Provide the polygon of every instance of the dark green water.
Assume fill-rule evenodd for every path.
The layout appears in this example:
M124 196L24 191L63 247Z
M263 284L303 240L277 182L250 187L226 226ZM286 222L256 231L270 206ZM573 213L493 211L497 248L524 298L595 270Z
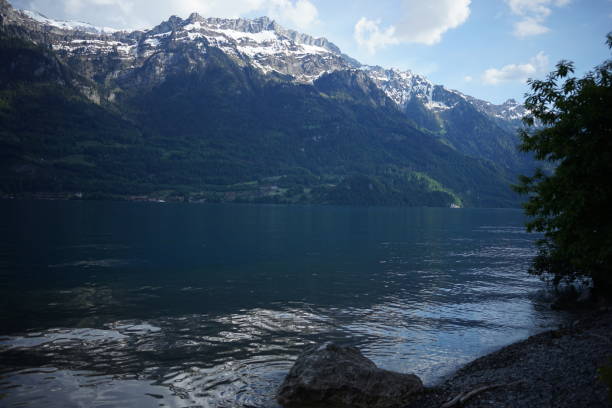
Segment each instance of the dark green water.
M535 300L542 284L525 274L533 252L533 237L523 230L524 218L519 210L420 209L239 205L198 205L96 202L45 202L3 201L0 206L0 406L90 407L274 407L273 393L301 350L310 343L330 340L357 346L380 366L397 371L414 372L431 384L469 360L554 324L557 318Z

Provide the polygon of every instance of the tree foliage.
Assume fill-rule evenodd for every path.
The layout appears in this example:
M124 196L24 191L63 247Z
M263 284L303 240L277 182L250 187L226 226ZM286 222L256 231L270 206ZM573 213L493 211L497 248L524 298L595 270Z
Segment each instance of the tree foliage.
M521 176L516 191L528 195L528 200L524 206L530 220L527 225L529 230L544 233L544 237L538 241L538 253L531 267L531 273L545 277L551 277L555 284L578 279L592 280L596 289L609 291L612 285L612 61L609 59L581 78L573 78L574 67L571 62L561 61L545 80L530 80L531 94L527 95L525 105L532 113L525 121L529 128L521 132L521 150L534 153L537 159L551 162L555 167L551 175L539 169L531 177ZM612 33L607 35L607 44L612 49Z

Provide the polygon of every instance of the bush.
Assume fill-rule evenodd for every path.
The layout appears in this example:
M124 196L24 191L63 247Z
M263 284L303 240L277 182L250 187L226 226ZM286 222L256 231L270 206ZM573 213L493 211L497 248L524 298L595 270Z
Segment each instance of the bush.
M612 60L608 60L580 79L569 76L575 71L572 62L561 61L544 81L529 80L532 92L527 98L525 105L532 115L524 120L531 128L521 132L521 150L534 153L537 159L551 162L555 167L551 175L539 170L531 177L521 176L517 191L529 196L524 208L531 218L527 225L529 231L544 232L544 238L538 241L538 253L531 267L531 273L545 277L551 277L554 283L584 279L591 280L597 293L610 295L612 286L610 267L612 263L612 167ZM608 34L607 43L612 49L612 34Z

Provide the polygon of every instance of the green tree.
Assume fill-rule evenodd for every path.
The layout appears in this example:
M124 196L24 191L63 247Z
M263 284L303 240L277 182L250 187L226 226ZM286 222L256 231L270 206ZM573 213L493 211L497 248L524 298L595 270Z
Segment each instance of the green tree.
M524 208L530 219L527 225L528 230L544 233L543 238L538 241L538 253L533 262L530 272L543 277L551 278L556 285L563 281L573 281L577 279L591 280L597 293L610 295L612 286L612 60L608 59L580 79L573 77L574 67L571 62L561 61L545 80L530 80L531 93L527 95L525 105L532 113L524 120L528 128L521 132L521 150L534 153L537 159L551 162L555 171L549 172L538 170L531 177L521 176L515 190L529 196ZM606 36L608 47L612 49L612 32Z

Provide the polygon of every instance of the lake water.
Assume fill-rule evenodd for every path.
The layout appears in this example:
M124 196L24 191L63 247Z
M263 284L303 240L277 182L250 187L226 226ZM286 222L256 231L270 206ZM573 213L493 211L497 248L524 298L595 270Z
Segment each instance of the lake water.
M10 407L275 407L274 392L300 351L309 344L331 340L358 347L380 367L403 372L414 372L430 385L474 358L556 324L559 318L537 301L542 284L525 273L534 251L533 238L524 229L521 210L377 208L302 206L162 204L125 202L0 201L0 405Z

